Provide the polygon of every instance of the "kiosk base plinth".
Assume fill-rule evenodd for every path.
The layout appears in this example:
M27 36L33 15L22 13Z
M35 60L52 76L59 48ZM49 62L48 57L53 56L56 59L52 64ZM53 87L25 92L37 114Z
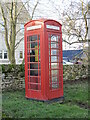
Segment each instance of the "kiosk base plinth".
M63 103L64 101L64 96L61 97L48 100L40 100L32 98L28 98L26 99L31 100L39 102L50 103L56 102Z

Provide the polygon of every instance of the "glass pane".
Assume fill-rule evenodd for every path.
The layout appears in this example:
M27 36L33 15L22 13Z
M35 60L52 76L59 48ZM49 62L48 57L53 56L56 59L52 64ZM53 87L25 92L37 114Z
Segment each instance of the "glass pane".
M58 62L58 56L51 56L51 62Z
M28 70L29 68L29 63L28 65Z
M34 70L30 70L30 76L38 76L38 69L36 70L32 69Z
M30 58L28 56L28 62L30 62Z
M58 82L57 81L57 75L56 77L52 77L52 83Z
M57 68L58 70L59 68L59 63L51 63L51 69Z
M52 77L52 88L59 88L59 78L57 77Z
M59 55L59 50L57 49L51 49L51 55ZM49 54L50 56L50 52L49 50Z
M54 76L58 76L59 74L59 70L51 70L51 75Z
M58 42L58 36L54 35L51 35L51 41L55 41Z
M36 64L30 64L30 69L38 69L38 63Z
M32 35L34 36L29 36L29 40L32 41L38 40L37 39L37 35Z
M38 90L38 85L36 84L30 84L30 89Z
M27 47L29 50L29 43L27 43Z
M30 48L34 48L39 44L36 42L34 42L30 44ZM37 46L37 48L38 48L38 47Z
M30 82L33 83L38 83L38 77L30 77Z
M38 43L31 43L30 55L31 55L30 61L33 62L38 62L39 52L40 50L38 46ZM40 58L39 57L39 59L40 59Z
M30 53L30 62L35 62L35 50L31 50L33 51Z
M30 72L28 69L28 75L29 77L29 72Z
M2 59L2 53L0 53L0 59Z
M51 42L51 48L58 48L58 43L54 42Z
M8 52L4 53L4 59L7 59L7 53Z
M39 84L30 84L30 89L35 90L41 90L41 85Z
M54 84L53 82L52 87L54 89L59 88L59 84Z

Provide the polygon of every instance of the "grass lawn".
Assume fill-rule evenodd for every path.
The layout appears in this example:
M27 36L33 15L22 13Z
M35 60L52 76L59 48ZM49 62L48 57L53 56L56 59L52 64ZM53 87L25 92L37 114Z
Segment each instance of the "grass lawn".
M88 110L84 108L83 108L76 104L76 102L87 103L88 101L88 84L86 81L85 83L73 84L74 85L65 84L64 87L64 92L65 102L63 104L57 103L48 104L46 103L34 101L27 100L25 97L25 92L24 90L22 91L8 92L4 92L2 96L3 96L3 101L2 105L3 111L3 118L7 117L14 118L88 118ZM70 101L72 102L69 102Z
M73 102L77 102L88 103L88 83L87 82L83 83L84 82L80 83L71 85L69 84L64 85L64 91L65 101L68 101L69 100Z

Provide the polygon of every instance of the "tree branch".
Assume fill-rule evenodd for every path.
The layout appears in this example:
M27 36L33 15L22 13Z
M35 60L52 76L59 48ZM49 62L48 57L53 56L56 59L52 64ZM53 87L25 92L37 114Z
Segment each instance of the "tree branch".
M0 25L4 27L6 26L1 23L0 24Z
M16 33L16 35L22 30L24 30L24 28L19 29Z
M84 15L85 25L86 32L85 35L85 39L86 39L88 32L87 20L86 16L88 11L86 11Z
M24 38L23 36L19 41L19 42L16 43L15 48L16 50L16 48Z
M20 14L20 13L23 8L24 6L25 8L26 3L30 2L29 1L29 0L26 2L25 1L25 5L24 3L18 11L19 11L17 14L16 19Z
M12 44L12 30L13 18L13 2L11 2L11 6L10 13L10 28L9 37L10 47Z
M86 41L86 39L88 32L87 19L86 17L88 12L88 3L87 5L87 9L85 13L84 12L83 1L81 0L82 6L82 14L84 18L85 24L85 30L86 30L84 38Z
M34 7L31 18L32 19L35 12L36 8L39 3L39 0L37 0L37 1Z
M2 16L4 21L5 31L5 42L8 49L9 51L10 49L10 47L8 41L8 33L7 24L4 12L3 8L0 2L1 13L2 11Z
M80 40L78 41L72 42L68 42L68 41L63 39L63 42L65 42L70 45L77 43L83 43L87 42L87 40L85 41Z
M10 12L10 9L6 3L6 7Z

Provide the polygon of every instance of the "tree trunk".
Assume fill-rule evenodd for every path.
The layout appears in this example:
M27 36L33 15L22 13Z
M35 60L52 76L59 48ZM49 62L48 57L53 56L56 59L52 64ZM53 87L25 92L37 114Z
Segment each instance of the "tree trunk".
M15 57L15 49L16 35L16 30L18 15L19 17L20 13L24 7L27 2L28 4L28 2L27 0L25 4L22 4L22 6L20 6L20 9L17 9L18 5L17 0L12 0L14 1L10 0L12 1L8 4L6 2L6 5L5 3L6 7L2 5L3 1L2 3L0 2L1 13L4 23L3 27L5 28L5 43L7 48L8 56L9 60L11 64L16 64ZM33 17L35 10L39 2L39 0L37 0L36 4L33 9L31 18ZM20 43L19 41L18 45ZM11 6L8 6L9 5Z
M11 64L15 64L15 52L13 51L9 51L8 54L9 59Z
M15 47L16 35L16 24L17 23L13 22L12 29L12 39L11 52L11 61L10 59L11 63L11 64L15 64Z

